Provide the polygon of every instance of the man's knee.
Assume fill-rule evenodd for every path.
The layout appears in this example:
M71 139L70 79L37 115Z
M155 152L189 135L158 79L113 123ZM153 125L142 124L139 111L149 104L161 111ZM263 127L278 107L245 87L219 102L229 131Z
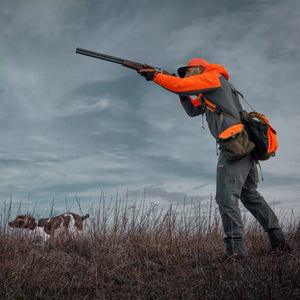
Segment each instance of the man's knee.
M258 202L262 200L263 198L258 191L254 188L250 189L246 187L243 187L241 192L240 199L241 200L243 204L245 204L249 202Z

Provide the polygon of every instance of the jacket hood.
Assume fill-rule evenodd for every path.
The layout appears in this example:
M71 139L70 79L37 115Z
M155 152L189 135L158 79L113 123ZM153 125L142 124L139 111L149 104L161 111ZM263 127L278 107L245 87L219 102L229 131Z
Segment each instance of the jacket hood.
M206 68L203 73L210 72L217 72L223 75L227 80L229 79L229 75L226 69L222 65L214 64L208 64Z

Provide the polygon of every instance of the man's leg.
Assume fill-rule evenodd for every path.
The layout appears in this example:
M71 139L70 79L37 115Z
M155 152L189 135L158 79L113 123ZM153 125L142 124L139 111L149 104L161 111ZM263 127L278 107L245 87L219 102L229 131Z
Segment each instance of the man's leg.
M257 185L255 173L254 160L250 171L242 190L241 196L241 200L243 204L251 213L254 216L264 229L268 233L272 249L274 249L280 245L280 244L285 243L285 236L280 226L279 227L278 219L269 205L261 195L257 191Z
M242 189L251 168L252 157L248 156L238 161L234 162L227 161L222 150L220 153L217 170L217 182L216 201L218 205L223 224L225 234L226 234L224 241L226 245L226 252L227 256L232 256L234 255L244 257L249 256L243 231L243 227L239 205L239 200Z

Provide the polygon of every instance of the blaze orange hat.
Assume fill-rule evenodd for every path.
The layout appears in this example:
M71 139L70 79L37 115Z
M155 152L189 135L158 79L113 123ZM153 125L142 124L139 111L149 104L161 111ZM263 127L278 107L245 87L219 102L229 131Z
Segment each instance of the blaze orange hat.
M208 64L208 63L205 59L199 58L195 58L191 60L186 66L182 67L180 67L177 71L179 76L182 78L184 77L186 73L186 69L187 67L198 66L202 66L206 67Z

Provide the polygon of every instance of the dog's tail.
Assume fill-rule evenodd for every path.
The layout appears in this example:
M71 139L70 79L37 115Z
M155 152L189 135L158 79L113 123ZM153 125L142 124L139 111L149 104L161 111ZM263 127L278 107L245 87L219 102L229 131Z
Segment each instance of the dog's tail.
M81 217L83 221L84 220L86 219L89 218L89 214L85 214L87 215Z

